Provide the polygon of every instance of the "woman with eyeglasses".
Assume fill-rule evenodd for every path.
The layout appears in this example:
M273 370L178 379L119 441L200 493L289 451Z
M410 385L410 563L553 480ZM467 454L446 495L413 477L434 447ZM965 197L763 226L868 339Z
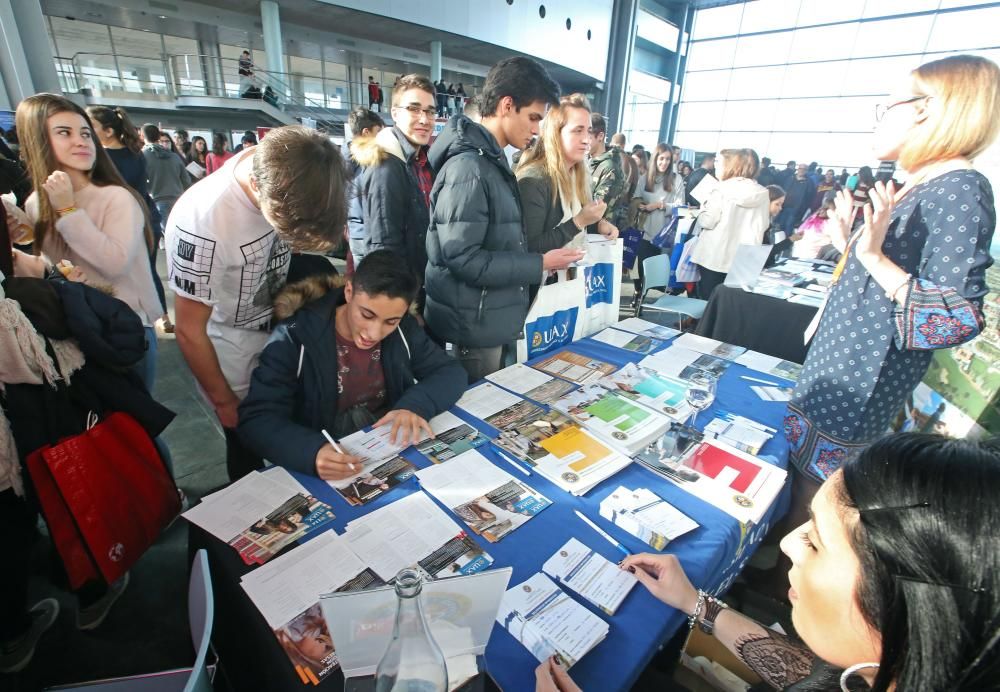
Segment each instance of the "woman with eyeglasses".
M791 618L798 640L774 631L731 609L693 585L674 554L635 554L621 562L658 600L689 615L689 625L714 636L771 687L784 690L848 690L946 692L968 692L997 689L1000 676L1000 548L995 537L1000 521L1000 440L973 442L920 433L900 433L877 441L831 476L811 501L810 518L782 539L781 550L791 559L790 584ZM536 668L536 692L573 692L579 689L559 663L549 658Z
M873 152L879 160L894 161L908 173L903 188L875 181L865 206L856 208L850 190L839 192L829 233L845 251L834 272L832 286L784 423L794 474L791 513L802 513L819 484L886 430L928 368L935 350L958 346L976 337L983 328L982 301L987 292L986 269L993 263L989 251L996 223L993 192L987 178L973 168L972 160L993 142L1000 127L1000 67L982 57L954 56L927 63L914 70L897 95L878 109Z

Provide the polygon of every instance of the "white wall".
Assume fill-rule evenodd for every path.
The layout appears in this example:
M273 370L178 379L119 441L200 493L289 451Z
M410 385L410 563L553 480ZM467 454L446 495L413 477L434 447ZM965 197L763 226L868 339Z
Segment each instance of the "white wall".
M411 0L318 0L318 1L380 15L469 37L557 63L601 81L605 79L613 0L515 0L510 6L503 0L425 0L416 3ZM539 15L539 5L544 5L546 12L544 20ZM572 21L571 30L566 29L567 17ZM591 39L586 38L590 29Z

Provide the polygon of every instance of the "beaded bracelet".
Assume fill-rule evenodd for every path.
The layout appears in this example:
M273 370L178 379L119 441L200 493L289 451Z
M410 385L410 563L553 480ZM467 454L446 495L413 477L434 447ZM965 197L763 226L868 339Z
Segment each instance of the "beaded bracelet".
M70 213L77 211L77 207L71 206L66 208L62 209L55 210L57 215L61 218Z

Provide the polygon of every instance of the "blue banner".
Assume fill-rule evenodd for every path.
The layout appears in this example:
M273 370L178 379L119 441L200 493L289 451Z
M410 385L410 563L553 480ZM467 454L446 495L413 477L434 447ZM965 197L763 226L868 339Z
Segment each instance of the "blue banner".
M586 307L590 308L598 304L613 304L614 264L603 262L585 267L584 275L586 284Z
M528 359L551 352L570 344L573 340L578 314L578 308L574 307L569 309L557 311L551 315L544 316L526 325L525 335Z

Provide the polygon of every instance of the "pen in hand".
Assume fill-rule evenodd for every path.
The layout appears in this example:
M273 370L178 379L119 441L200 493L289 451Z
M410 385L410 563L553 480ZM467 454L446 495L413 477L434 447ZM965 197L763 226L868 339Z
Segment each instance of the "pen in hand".
M344 451L334 439L325 429L324 429L320 431L337 453L347 456ZM348 466L351 471L355 471L356 470L354 465L348 462Z

